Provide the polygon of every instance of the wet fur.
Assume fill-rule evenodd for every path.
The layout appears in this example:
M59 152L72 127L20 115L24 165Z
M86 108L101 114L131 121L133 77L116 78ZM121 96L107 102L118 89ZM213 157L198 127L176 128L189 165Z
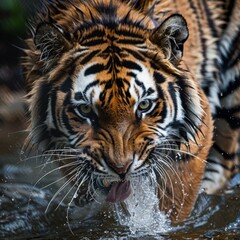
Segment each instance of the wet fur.
M66 185L59 189L59 193L67 186L72 185L73 192L83 194L89 202L97 190L94 184L97 180L119 181L124 176L127 180L153 172L157 179L155 183L158 190L160 209L170 214L172 221L181 221L187 218L198 194L205 171L207 160L212 143L213 131L212 119L220 100L211 95L213 89L204 90L205 81L215 88L220 83L211 81L215 68L213 64L218 57L215 38L209 33L210 26L201 27L197 15L191 12L190 1L182 1L179 5L165 1L104 1L99 0L85 1L70 0L46 5L47 11L40 13L32 29L33 36L26 41L27 47L23 64L29 91L27 96L31 115L30 135L28 141L37 145L42 152L42 156L49 157L49 163L57 162L59 166L57 170L62 170L67 179ZM131 77L128 73L132 67L138 69L148 69L151 86L158 97L154 101L155 110L141 118L137 113L136 107L139 100L130 93ZM98 95L98 90L93 88L88 100L93 107L93 115L86 117L79 115L75 88L79 86L78 79L80 72L95 71L96 77L102 93ZM164 113L179 111L179 120L170 122L165 131L161 130L161 121L164 125ZM204 29L209 52L203 49L199 31ZM133 164L131 159L136 155L140 157L131 172L126 173ZM174 13L181 13L188 22L188 31L182 18L177 16L170 18ZM209 68L201 72L203 61L209 63ZM96 68L84 67L91 62L96 64ZM220 187L215 184L209 191L215 191ZM175 99L181 100L181 110ZM115 44L113 39L121 40L121 43ZM187 31L191 34L186 42ZM182 59L182 46L184 42L184 50ZM203 90L211 94L207 97ZM135 91L135 96L141 90ZM207 182L204 187L209 188ZM99 159L104 159L104 164ZM84 189L84 184L89 186ZM175 19L175 25L171 21Z

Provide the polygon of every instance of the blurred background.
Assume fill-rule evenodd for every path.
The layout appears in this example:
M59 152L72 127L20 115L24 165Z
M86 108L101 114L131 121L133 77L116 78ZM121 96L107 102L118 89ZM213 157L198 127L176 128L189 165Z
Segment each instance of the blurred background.
M7 162L15 161L14 152L16 155L22 146L27 124L26 106L24 102L24 81L22 76L21 61L21 57L23 56L24 40L27 36L27 19L31 19L39 4L40 0L0 0L0 163L1 165Z

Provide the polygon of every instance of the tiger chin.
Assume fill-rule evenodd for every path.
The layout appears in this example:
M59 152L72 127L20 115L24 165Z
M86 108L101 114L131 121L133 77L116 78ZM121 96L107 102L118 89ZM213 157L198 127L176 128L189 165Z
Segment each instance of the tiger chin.
M167 213L171 212L170 216L173 222L183 221L189 216L199 192L204 172L207 155L212 144L213 124L208 101L198 82L192 74L181 66L184 44L189 34L186 20L180 14L173 14L164 19L156 27L152 18L139 9L139 5L127 1L107 0L92 0L82 1L74 0L72 1L55 1L45 6L49 11L40 13L32 30L33 36L26 40L25 57L23 63L25 78L28 84L28 100L31 119L29 140L41 150L43 156L56 155L55 161L66 177L67 183L75 187L78 197L74 202L82 206L92 201L91 194L97 189L103 193L104 201L112 203L123 202L132 194L132 179L148 178L154 182L160 210Z

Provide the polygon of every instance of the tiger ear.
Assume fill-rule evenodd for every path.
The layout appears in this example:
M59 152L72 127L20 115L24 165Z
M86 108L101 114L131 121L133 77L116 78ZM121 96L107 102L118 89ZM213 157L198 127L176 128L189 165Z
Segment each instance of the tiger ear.
M37 26L34 38L34 42L38 50L39 49L41 53L41 59L39 59L43 62L44 66L44 70L47 71L49 70L57 64L59 60L63 53L69 49L70 49L71 45L64 35L63 31L52 25L47 23L42 23Z
M187 39L189 35L188 29L186 21L182 16L178 14L174 14L169 17L164 21L162 23L157 29L155 29L150 38L151 41L163 49L163 51L165 55L173 64L177 66L179 63L182 57L183 53L183 45L184 43Z

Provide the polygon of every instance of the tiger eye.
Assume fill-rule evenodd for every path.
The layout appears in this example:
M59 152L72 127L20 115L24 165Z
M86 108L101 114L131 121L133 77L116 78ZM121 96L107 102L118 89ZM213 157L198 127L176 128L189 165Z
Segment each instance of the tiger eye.
M143 111L141 112L146 112L147 111L151 108L152 104L152 101L148 99L144 99L146 100L141 101L138 106L138 110Z
M86 104L81 104L79 107L79 112L84 116L89 116L87 115L91 114L92 110L91 106Z

